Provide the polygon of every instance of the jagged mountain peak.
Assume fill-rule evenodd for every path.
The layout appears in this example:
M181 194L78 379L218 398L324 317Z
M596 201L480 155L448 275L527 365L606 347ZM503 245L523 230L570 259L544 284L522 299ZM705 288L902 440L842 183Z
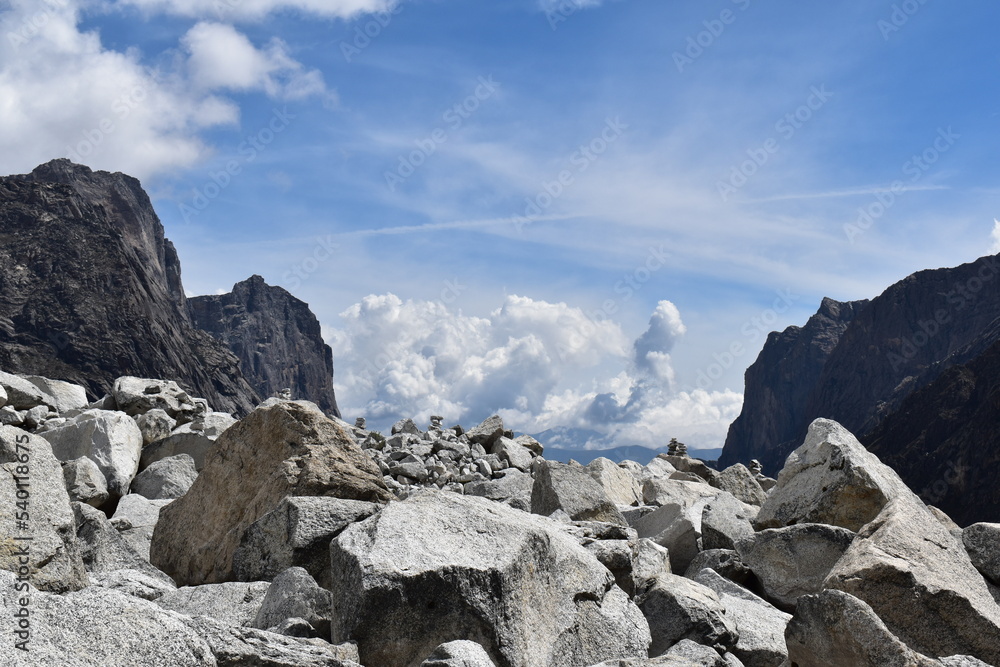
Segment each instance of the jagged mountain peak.
M0 178L0 368L6 371L41 375L81 383L93 399L106 394L116 376L172 377L194 395L204 397L218 409L245 415L261 398L252 385L271 388L263 379L308 366L312 382L284 384L298 390L298 397L313 400L335 413L332 384L332 355L321 340L319 324L306 305L281 288L267 286L259 274L233 287L240 303L251 304L255 331L282 332L281 340L296 340L296 345L269 346L270 338L251 338L255 351L253 366L242 366L225 341L216 339L193 322L181 279L180 260L139 180L125 174L100 171L59 158L36 167L31 173ZM308 349L308 358L294 356Z

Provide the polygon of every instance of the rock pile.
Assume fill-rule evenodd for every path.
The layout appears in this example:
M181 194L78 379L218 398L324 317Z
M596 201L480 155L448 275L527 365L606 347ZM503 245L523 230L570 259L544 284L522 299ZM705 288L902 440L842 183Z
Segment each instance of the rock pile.
M411 419L403 419L392 426L390 436L385 438L380 432L364 430L364 419L359 420L351 430L353 436L378 465L387 485L397 497L404 496L413 487L434 487L463 493L476 484L505 477L510 471L529 473L543 450L542 445L528 435L515 438L512 432L504 429L501 417L494 416L467 432L461 426L442 428L442 417L432 417L428 431L421 431Z
M97 405L52 382L0 375L13 425L0 425L0 589L5 621L0 665L214 665L422 667L643 666L846 667L1000 665L1000 565L1000 524L978 524L963 530L921 500L838 423L818 419L775 481L738 463L720 472L687 455L681 443L646 464L598 459L586 466L546 461L541 443L508 431L497 415L466 431L434 415L425 431L409 419L398 422L387 437L331 417L309 402L274 396L237 423L167 382L122 377Z

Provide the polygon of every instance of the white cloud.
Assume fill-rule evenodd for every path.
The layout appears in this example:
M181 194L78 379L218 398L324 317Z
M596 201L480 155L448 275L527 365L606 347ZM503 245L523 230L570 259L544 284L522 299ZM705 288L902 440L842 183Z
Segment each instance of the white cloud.
M394 0L117 0L118 5L132 6L149 13L164 13L193 18L203 18L212 17L220 19L245 20L259 20L273 13L285 11L293 11L326 18L348 19L366 13L390 11L398 3Z
M994 227L991 233L991 240L992 242L989 250L989 254L995 254L1000 253L1000 220L994 219Z
M383 427L404 416L426 421L431 414L441 414L448 420L471 425L498 411L512 429L535 433L559 426L595 430L617 443L661 447L672 437L679 437L694 446L721 446L728 424L739 412L743 397L733 392L672 393L670 386L673 376L668 353L685 329L675 305L661 301L651 318L649 330L638 341L630 342L617 322L592 320L578 307L509 295L502 306L483 318L454 313L442 302L404 301L391 294L369 296L340 315L344 327L331 333L337 369L336 387L345 415L365 417ZM644 367L637 366L634 355L644 349Z
M208 128L239 122L239 106L219 92L235 90L260 90L271 96L286 99L328 94L319 72L307 71L289 56L283 44L274 41L261 51L228 25L203 23L194 27L183 40L190 57L169 62L172 69L150 68L136 49L121 52L106 48L97 33L80 31L80 0L43 4L14 0L7 11L0 11L0 173L20 173L56 157L67 157L95 168L124 171L140 178L196 164L212 151L199 136Z
M594 7L601 5L603 0L539 0L539 7L546 12L551 12L560 11L565 12L574 11L578 9Z
M656 379L669 384L673 382L673 371L670 361L670 352L679 338L687 331L681 319L680 313L674 304L668 301L660 301L650 318L649 327L634 343L634 360L637 368L652 375Z
M262 90L270 96L288 99L302 98L326 92L322 74L316 70L306 71L303 66L288 55L286 45L280 40L274 39L265 50L258 50L246 36L240 33L232 25L210 22L200 22L189 30L181 41L189 54L187 68L193 83L204 90L226 89L239 91Z

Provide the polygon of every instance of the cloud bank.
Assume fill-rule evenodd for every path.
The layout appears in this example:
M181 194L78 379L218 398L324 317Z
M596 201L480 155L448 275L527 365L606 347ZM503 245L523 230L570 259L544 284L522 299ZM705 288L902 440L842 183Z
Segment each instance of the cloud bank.
M77 0L43 3L15 0L0 15L0 141L0 173L18 173L55 157L66 157L96 168L124 171L140 178L194 165L212 152L200 136L209 128L239 124L240 110L231 93L259 92L279 102L314 97L333 99L319 71L309 70L293 58L280 40L257 46L230 24L204 21L196 24L180 39L174 54L166 54L157 68L147 65L145 55L132 48L122 52L104 46L98 33L80 30L82 2Z
M402 300L392 294L370 295L341 314L343 328L331 332L337 371L335 385L346 418L362 416L381 429L404 416L427 422L431 414L441 414L448 421L471 425L497 412L512 429L533 434L558 427L598 431L604 443L661 447L675 436L696 447L721 447L727 425L740 411L743 396L733 392L675 392L669 353L686 330L675 305L662 300L653 312L646 332L631 342L616 322L590 320L581 308L511 295L487 317L475 317L452 311L444 302Z

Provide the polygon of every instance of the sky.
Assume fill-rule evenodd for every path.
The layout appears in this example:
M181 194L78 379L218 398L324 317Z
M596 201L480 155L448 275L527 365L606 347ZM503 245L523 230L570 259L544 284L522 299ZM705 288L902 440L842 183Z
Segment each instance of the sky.
M870 298L916 270L956 265L1000 250L998 171L1000 57L994 38L1000 7L984 0L948 4L937 0L804 3L710 0L0 0L0 174L24 173L56 157L140 178L182 260L184 286L190 294L221 293L255 273L310 304L335 355L335 386L344 415L384 427L403 416L425 421L433 414L470 426L497 412L519 433L574 428L579 446L663 445L673 436L696 448L720 447L742 404L743 376L771 331L804 324L825 296L840 300Z

